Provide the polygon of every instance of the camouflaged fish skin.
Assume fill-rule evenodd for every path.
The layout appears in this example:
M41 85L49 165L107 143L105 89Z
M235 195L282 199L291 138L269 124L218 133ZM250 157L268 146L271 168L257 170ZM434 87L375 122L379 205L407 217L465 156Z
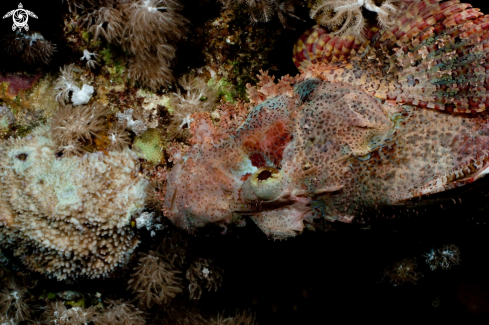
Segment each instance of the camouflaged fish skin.
M393 28L381 31L374 27L367 31L367 40L362 44L346 36L333 36L317 26L304 34L295 46L294 61L301 69L301 74L294 78L287 76L278 81L263 72L256 87L248 87L250 104L223 105L218 112L219 120L212 119L209 113L196 113L190 126L191 146L172 149L174 166L168 176L164 206L165 215L177 225L190 230L210 223L229 224L247 215L267 234L277 238L286 238L302 231L305 222L319 217L347 222L389 206L414 206L428 196L472 183L487 173L489 145L489 123L486 111L488 82L486 76L489 41L489 19L471 6L454 1L408 1L402 1Z

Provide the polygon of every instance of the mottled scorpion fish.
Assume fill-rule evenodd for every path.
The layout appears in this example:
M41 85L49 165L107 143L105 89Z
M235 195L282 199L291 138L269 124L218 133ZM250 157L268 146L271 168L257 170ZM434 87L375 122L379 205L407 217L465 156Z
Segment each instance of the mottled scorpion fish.
M194 114L190 129L192 135L190 147L172 149L174 166L168 176L164 204L164 214L177 225L190 230L211 223L226 225L248 215L266 234L278 238L287 238L303 230L304 222L319 218L351 222L367 212L374 212L386 206L413 206L428 196L470 184L488 174L489 144L489 119L486 113L489 102L489 18L467 4L458 1L420 0L404 0L399 5L394 26L383 30L373 27L368 28L365 42L350 36L335 36L318 26L311 28L298 41L294 50L294 61L302 73L295 77L284 77L278 82L263 72L257 86L248 88L250 104L223 105L218 111L220 118L216 123L207 112Z

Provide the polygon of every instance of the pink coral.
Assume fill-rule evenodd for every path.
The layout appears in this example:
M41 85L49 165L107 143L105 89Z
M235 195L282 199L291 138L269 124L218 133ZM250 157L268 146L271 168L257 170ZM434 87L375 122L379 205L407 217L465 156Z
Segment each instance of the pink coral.
M418 207L430 195L473 183L487 174L489 165L489 119L487 114L476 114L484 110L489 103L485 74L489 50L489 18L466 4L433 0L408 0L402 2L394 18L394 25L384 30L373 27L367 30L365 43L348 36L335 36L317 27L306 33L298 42L295 53L296 64L302 68L302 74L294 78L286 77L277 83L264 72L257 87L248 87L251 104L248 111L241 110L242 103L234 107L224 106L218 111L222 119L216 123L207 112L192 114L190 124L191 146L173 159L175 164L168 176L163 208L165 215L177 225L190 230L210 223L229 224L248 216L266 233L277 238L292 236L304 229L304 223L319 217L347 222L359 219L365 214L382 214L381 208L392 206Z

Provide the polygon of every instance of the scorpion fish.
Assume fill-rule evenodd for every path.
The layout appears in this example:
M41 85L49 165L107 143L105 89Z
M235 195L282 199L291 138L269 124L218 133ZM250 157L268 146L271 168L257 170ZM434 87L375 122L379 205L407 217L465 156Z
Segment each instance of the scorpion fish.
M351 36L337 36L315 25L297 41L294 50L294 61L302 73L295 77L286 76L278 81L262 72L256 87L248 86L249 104L224 104L215 114L195 113L189 126L192 136L189 146L172 148L173 167L168 175L163 207L165 215L176 225L191 230L212 223L224 225L241 222L245 216L251 218L266 235L281 239L295 235L316 218L350 222L386 207L413 207L432 195L471 184L489 173L489 80L489 18L467 4L454 0L443 2L436 0L404 0L399 5L394 26L382 30L376 27L367 27L365 41Z

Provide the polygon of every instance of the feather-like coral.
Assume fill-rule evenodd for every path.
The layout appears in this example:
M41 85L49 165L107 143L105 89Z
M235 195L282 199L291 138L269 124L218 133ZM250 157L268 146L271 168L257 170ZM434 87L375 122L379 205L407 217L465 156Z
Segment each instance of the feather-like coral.
M393 18L396 11L396 7L391 0L384 1L380 7L376 6L373 0L320 0L314 4L310 12L311 18L315 18L319 24L330 28L334 30L333 35L351 35L364 40L365 28L366 24L363 16L362 9L363 8L377 13L377 17L379 24L382 28L387 28L393 26L394 22Z
M190 299L196 300L200 299L202 292L202 286L208 291L216 291L221 286L222 282L222 271L219 267L215 266L211 260L203 258L198 258L193 260L186 273L186 279L190 282L189 287L189 295Z
M234 316L224 317L224 313L218 314L215 318L211 318L209 324L212 325L251 325L256 324L255 319L256 321L256 315L248 310L240 311L238 310Z
M6 53L13 57L20 57L25 63L30 65L41 64L47 65L51 62L53 54L56 50L56 45L45 39L39 32L29 33L25 33L18 31L16 33L5 36L3 40L3 46L6 51Z
M100 35L112 43L120 44L122 48L131 54L127 76L131 80L154 91L174 81L171 68L172 63L175 57L175 50L174 43L183 36L187 20L178 12L183 8L177 0L130 0L118 2L111 0L93 1L87 6L86 13L83 19L88 22L89 29L94 35L95 40Z
M96 134L104 129L103 125L105 118L109 113L108 109L102 105L86 106L75 106L68 105L58 108L51 120L50 127L51 134L59 149L66 153L71 155L77 153L80 149L79 142L82 141L92 142L92 137L98 136ZM119 131L119 141L116 145L117 148L123 148L125 139L123 137L123 133Z
M97 314L93 321L95 325L142 325L146 324L146 320L144 312L136 308L132 303L121 300L110 300L110 299L106 301L105 300L106 308L100 312L102 313Z
M123 125L118 124L114 124L107 132L108 140L109 138L109 143L107 147L107 149L111 151L113 150L117 151L121 151L128 147L131 142L130 136L123 126Z
M209 87L203 79L199 78L194 78L190 75L186 75L179 80L179 84L183 88L185 92L183 92L179 89L175 92L170 94L168 105L172 111L172 121L168 129L168 134L171 139L182 138L186 139L189 135L189 126L192 121L191 114L198 112L211 111L217 106L218 96L216 91Z
M172 268L170 264L165 261L158 253L150 251L149 254L142 254L139 260L139 264L136 268L131 278L128 282L129 287L136 296L141 306L151 307L155 304L167 304L177 295L182 291L182 278L178 275L180 272Z
M300 20L302 20L294 14L295 8L299 1L295 0L220 0L226 9L227 8L234 4L246 5L248 7L251 21L255 23L260 22L267 22L273 19L273 17L277 16L284 27L290 28L287 22L287 17L293 17Z
M73 307L68 309L61 300L54 302L50 302L46 308L45 315L47 320L49 324L70 325L85 325L92 321L96 314L95 308L91 307L86 308L82 307Z
M461 260L460 254L460 250L455 244L449 244L437 249L433 249L429 252L423 255L425 259L426 264L428 264L433 271L439 268L444 269L449 269L455 265L459 265Z
M61 76L58 78L54 87L57 93L56 98L60 104L65 105L70 99L70 93L73 105L83 105L88 103L94 91L93 87L86 84L83 84L81 89L77 86L74 77L74 64L69 64L71 65L66 65L62 68L60 68Z
M27 299L28 293L26 288L21 286L13 279L10 279L2 284L3 289L0 293L0 314L17 322L23 321L28 319L31 312L29 307L27 304Z

